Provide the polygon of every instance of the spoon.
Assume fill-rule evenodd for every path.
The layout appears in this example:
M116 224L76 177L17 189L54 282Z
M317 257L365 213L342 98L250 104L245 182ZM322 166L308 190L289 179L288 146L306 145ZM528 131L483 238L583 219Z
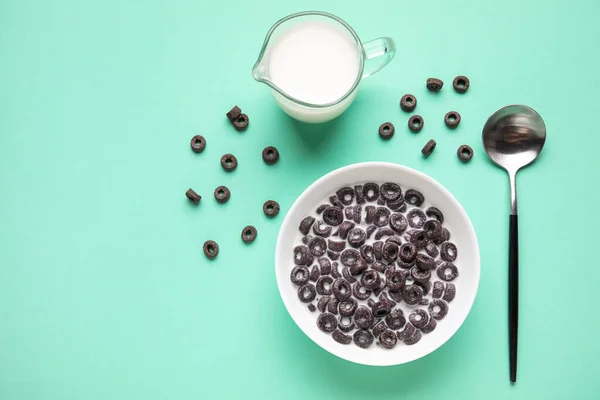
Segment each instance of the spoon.
M544 145L546 137L546 127L540 115L529 107L522 105L509 105L498 110L488 118L482 133L483 145L490 159L499 166L505 169L509 175L511 200L509 232L509 294L509 345L510 379L512 383L516 383L517 367L518 313L518 228L516 178L516 173L522 168L533 162L538 156Z

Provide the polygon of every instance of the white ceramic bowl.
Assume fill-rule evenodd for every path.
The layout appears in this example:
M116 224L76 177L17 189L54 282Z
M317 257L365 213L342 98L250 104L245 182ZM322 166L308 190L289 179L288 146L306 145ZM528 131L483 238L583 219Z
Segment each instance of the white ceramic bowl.
M456 199L440 184L428 176L415 170L391 163L371 162L351 165L331 172L319 179L303 192L290 209L281 227L277 243L275 259L275 272L280 295L291 317L305 334L324 349L341 358L360 364L380 366L395 365L410 362L426 355L437 349L452 337L465 320L472 306L477 292L480 275L480 257L478 243L474 229L465 211ZM425 334L417 344L409 346L400 342L394 349L387 350L373 344L369 349L363 349L353 344L343 345L334 341L331 336L319 330L316 324L317 312L313 313L297 298L297 288L290 282L290 273L293 266L293 249L300 241L302 236L298 228L301 221L305 216L314 213L315 208L329 196L342 186L359 184L369 181L381 183L385 181L395 182L401 185L403 189L414 188L422 192L427 202L440 208L445 217L444 225L451 231L451 241L456 244L458 251L457 265L460 275L454 280L457 290L456 297L450 304L449 312L443 320L438 321L437 328L431 333Z

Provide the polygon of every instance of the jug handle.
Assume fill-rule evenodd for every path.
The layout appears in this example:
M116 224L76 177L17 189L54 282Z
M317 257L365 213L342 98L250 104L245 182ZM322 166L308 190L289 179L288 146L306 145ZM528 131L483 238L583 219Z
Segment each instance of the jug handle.
M378 72L383 68L394 58L396 50L395 43L390 37L382 37L362 44L365 54L364 68L362 78L365 78Z

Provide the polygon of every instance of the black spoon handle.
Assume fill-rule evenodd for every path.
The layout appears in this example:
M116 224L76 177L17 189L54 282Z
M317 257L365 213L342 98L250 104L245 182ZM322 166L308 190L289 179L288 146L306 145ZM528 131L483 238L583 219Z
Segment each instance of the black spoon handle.
M517 356L518 334L518 215L510 215L509 244L509 267L508 284L509 288L508 292L509 322L509 337L510 371L510 379L512 383L516 383L517 369Z

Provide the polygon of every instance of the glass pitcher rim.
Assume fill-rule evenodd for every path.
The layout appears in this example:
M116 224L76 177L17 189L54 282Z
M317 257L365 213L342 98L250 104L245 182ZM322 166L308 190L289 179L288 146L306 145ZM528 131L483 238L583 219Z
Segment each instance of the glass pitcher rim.
M269 30L265 38L259 55L252 69L253 77L256 81L267 85L289 100L297 104L310 108L326 108L337 105L347 99L356 89L362 78L364 68L365 52L361 41L358 35L351 26L338 16L327 12L319 11L304 11L291 14L284 17L275 22ZM326 17L334 20L344 26L354 38L360 49L361 60L356 78L350 89L342 96L333 102L321 104L315 104L302 101L289 95L270 80L259 77L255 72L259 67L267 48L267 46L274 32L280 25L289 20L299 17L314 15Z

